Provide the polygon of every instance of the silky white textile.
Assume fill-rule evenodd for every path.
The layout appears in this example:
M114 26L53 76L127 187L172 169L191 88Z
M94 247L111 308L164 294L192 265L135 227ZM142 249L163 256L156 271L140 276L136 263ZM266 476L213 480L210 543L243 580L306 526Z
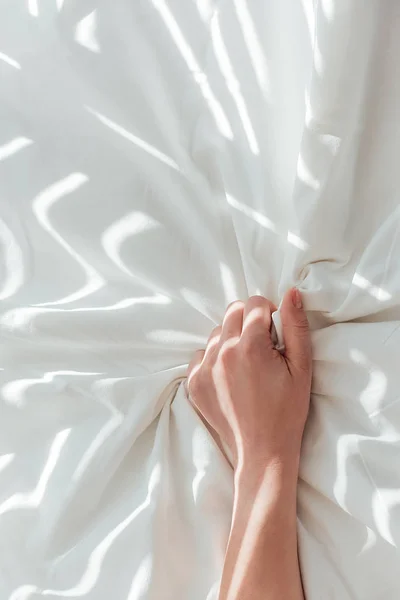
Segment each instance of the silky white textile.
M215 600L230 526L232 503L232 469L185 398L181 381L192 352L203 345L230 301L261 292L278 304L289 284L301 287L313 332L314 376L311 413L305 436L299 488L299 528L301 563L307 600L397 600L400 596L399 557L400 529L400 239L399 235L400 133L400 4L395 0L186 0L3 0L0 4L0 330L1 334L0 431L0 598L6 600L77 598L88 600Z

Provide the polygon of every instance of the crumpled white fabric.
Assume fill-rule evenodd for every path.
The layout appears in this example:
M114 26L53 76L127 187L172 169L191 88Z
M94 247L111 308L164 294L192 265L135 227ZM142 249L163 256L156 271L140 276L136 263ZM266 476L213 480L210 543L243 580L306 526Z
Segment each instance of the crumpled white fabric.
M153 0L133 2L126 0L15 0L0 7L0 485L0 597L5 600L80 598L87 600L216 600L232 513L232 467L187 401L182 383L190 357L205 341L230 301L261 293L278 305L288 286L300 287L313 333L314 374L310 417L305 434L299 486L299 546L307 600L395 600L399 599L400 484L397 451L400 438L399 367L400 320L399 205L400 8L397 1L349 0L231 0Z
M285 345L284 340L283 331L280 312L278 307L278 310L274 311L271 316L272 320L271 329L271 338L273 342L274 346L279 352L283 353L285 349Z

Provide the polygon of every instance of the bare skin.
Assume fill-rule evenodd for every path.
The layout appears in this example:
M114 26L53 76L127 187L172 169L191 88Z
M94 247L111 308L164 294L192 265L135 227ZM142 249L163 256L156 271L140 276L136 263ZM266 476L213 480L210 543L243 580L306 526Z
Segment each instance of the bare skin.
M285 295L281 308L281 315L286 350L283 356L274 347L270 336L271 314L277 308L266 299L258 296L250 298L246 303L236 301L228 308L221 327L215 328L210 337L205 351L198 351L188 367L188 389L191 402L219 438L227 445L233 457L235 473L235 489L233 517L218 600L304 600L297 550L296 501L298 471L302 437L309 408L311 381L311 345L307 319L298 290L292 289Z

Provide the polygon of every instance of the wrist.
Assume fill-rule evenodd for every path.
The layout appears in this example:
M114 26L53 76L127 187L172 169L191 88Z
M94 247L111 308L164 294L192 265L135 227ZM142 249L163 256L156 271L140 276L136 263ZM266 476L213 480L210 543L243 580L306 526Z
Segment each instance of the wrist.
M273 451L271 449L261 450L258 448L247 448L238 454L235 471L246 477L257 477L261 474L269 473L274 474L278 477L284 474L287 476L293 475L297 478L300 460L301 447L296 445L290 445L281 450Z
M263 469L257 468L247 468L244 464L242 469L235 472L234 498L234 507L232 525L232 530L240 529L244 522L248 520L251 513L257 526L263 528L274 514L274 523L280 523L280 527L283 527L283 522L288 526L295 528L296 516L298 469L293 462L284 463L272 461L268 463Z
M299 454L290 456L280 456L262 460L243 460L238 462L235 472L235 491L242 490L242 495L252 495L266 481L272 494L280 495L287 493L292 493L296 491L299 471Z

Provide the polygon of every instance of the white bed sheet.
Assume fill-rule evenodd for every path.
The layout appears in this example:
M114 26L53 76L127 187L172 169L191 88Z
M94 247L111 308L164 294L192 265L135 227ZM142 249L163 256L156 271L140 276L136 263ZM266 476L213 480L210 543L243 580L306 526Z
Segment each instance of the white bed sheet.
M307 600L395 600L399 599L400 488L399 449L400 435L400 240L399 236L400 54L400 6L397 1L353 0L231 0L137 0L8 0L0 4L0 330L1 334L0 461L0 597L5 600L80 598L87 600L216 600L232 510L232 470L186 400L181 382L192 352L203 344L230 301L260 292L278 303L288 285L300 285L313 330L314 374L311 414L306 431L299 489L299 527L301 562Z

